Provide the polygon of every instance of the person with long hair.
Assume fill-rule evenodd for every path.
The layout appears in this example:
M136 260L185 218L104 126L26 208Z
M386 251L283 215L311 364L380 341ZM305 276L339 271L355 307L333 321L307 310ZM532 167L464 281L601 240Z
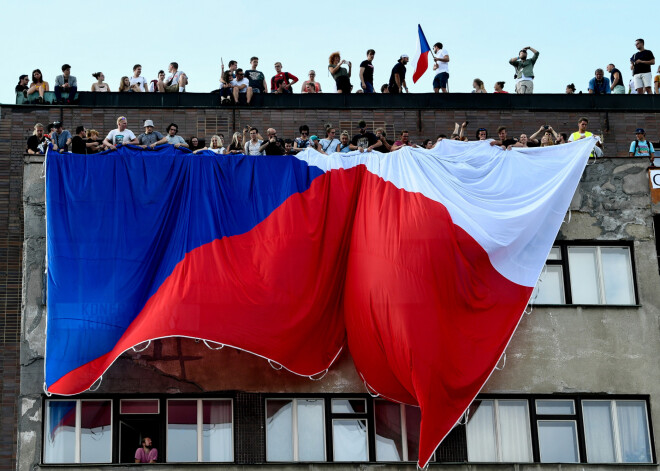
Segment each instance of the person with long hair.
M336 83L337 89L337 93L342 93L346 94L351 92L351 87L350 80L352 69L352 65L350 61L342 60L339 52L333 52L329 58L328 70L329 70ZM340 66L344 64L348 64L348 71L344 68Z
M105 78L104 74L101 72L97 72L91 75L98 80L94 84L93 82L91 89L92 92L110 92L109 86L104 82Z
M121 79L119 88L119 92L129 92L131 91L130 80L128 76L123 76Z
M576 88L574 84L573 83L566 85L566 94L575 94L576 90Z
M238 132L234 132L232 136L232 141L228 148L228 153L235 154L244 154L243 145L243 139L242 134Z
M211 138L211 144L209 147L205 147L198 149L194 151L195 154L199 153L205 150L208 150L216 154L221 155L226 153L226 149L223 146L223 139L218 135L213 135ZM196 139L198 138L193 138Z
M233 93L233 86L231 83L233 79L231 70L226 70L228 71L223 72L220 82L220 95L221 99L220 104L223 105L231 104L231 101Z
M472 93L487 93L486 88L485 90L484 82L478 78L475 78L473 82L473 89Z
M299 127L300 137L296 138L293 146L294 152L300 151L308 147L311 147L309 128L306 124Z
M49 92L49 86L48 82L43 80L43 76L40 69L35 69L32 73L32 81L28 90L27 89L27 94L30 95L37 93L39 94L38 103L44 103L44 98L45 92Z

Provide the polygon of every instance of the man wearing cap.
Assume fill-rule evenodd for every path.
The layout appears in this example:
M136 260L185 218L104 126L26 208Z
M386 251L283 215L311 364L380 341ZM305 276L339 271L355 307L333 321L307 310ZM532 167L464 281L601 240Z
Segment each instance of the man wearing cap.
M76 77L70 75L71 66L68 64L64 64L61 68L63 74L56 77L54 90L56 98L56 103L59 104L65 103L62 97L62 92L68 92L68 97L66 101L67 104L71 104L77 91L77 81Z
M509 60L509 62L515 69L515 76L516 84L515 88L517 94L532 94L533 92L534 66L539 56L539 52L533 48L528 46L519 51L519 56ZM530 59L527 58L527 52L530 49L535 55Z
M401 93L404 88L407 94L408 92L408 88L405 81L406 69L405 65L408 63L409 59L408 55L403 54L397 62L397 64L393 67L389 81L388 89L390 94Z
M53 144L53 150L57 151L60 153L67 152L70 145L71 145L72 139L71 133L67 130L63 130L62 122L57 121L53 123L53 130L51 133L51 140Z
M635 132L636 136L636 140L631 142L629 153L629 157L644 157L650 159L651 164L653 164L654 158L654 149L652 143L648 142L645 137L645 132L643 128L637 128Z
M366 122L362 119L358 124L359 133L352 138L350 146L350 150L360 150L361 153L365 151L369 152L383 145L376 135L371 132L366 131Z
M140 134L137 139L140 146L144 149L148 147L155 148L157 142L163 139L163 136L160 132L154 131L154 125L152 120L145 120L144 125L145 130L144 133Z

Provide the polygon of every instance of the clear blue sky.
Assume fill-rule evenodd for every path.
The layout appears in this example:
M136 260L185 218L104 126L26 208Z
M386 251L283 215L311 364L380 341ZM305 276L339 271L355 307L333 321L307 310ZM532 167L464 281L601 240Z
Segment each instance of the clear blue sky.
M607 0L581 3L575 1L537 2L484 1L458 2L419 1L411 2L360 2L337 0L330 2L271 1L253 0L249 2L199 1L111 2L51 1L31 13L24 2L3 0L0 26L3 32L5 69L0 88L0 103L15 103L14 88L20 74L30 74L34 68L40 68L51 87L63 63L70 63L81 90L89 90L93 81L92 72L103 71L112 90L116 92L122 75L130 76L135 63L143 64L143 75L150 80L171 61L177 61L190 78L189 92L207 92L218 87L221 60L237 59L240 67L249 68L248 60L253 54L260 58L260 69L269 79L274 74L273 63L281 60L284 69L305 80L310 69L314 69L324 90L334 91L334 83L327 73L328 55L337 50L354 64L353 85L359 86L358 69L367 49L375 48L375 85L387 82L392 67L403 52L413 56L416 50L417 24L421 23L430 44L441 41L450 54L450 92L470 92L473 78L480 77L490 93L496 80L504 80L508 91L513 91L513 68L507 63L523 46L532 46L541 53L536 69L535 93L563 93L567 83L575 83L577 89L585 91L595 69L613 62L621 69L626 83L630 80L629 58L635 51L634 42L637 37L645 38L648 49L660 55L660 38L655 31L660 12L660 3L650 1L634 8L624 2ZM409 63L408 71L410 92L432 92L432 72L428 72L412 86L412 67Z

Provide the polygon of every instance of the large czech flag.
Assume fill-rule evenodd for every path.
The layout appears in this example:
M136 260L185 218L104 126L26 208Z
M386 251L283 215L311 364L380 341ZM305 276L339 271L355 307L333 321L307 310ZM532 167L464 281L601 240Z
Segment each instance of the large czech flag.
M47 391L57 394L77 394L89 388L124 351L147 340L175 336L198 338L239 348L274 361L297 374L310 376L328 369L346 344L365 383L385 398L421 406L420 465L424 466L491 374L516 328L554 240L594 144L592 138L560 146L504 151L485 142L443 141L430 150L406 147L392 154L359 153L323 155L309 149L295 156L269 157L194 155L167 145L153 152L124 147L101 155L47 154L46 178L48 274L48 310L45 370Z

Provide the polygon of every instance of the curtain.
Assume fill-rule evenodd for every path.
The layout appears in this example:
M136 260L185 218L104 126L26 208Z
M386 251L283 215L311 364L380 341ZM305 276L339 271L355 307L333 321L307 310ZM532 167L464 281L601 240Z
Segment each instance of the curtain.
M591 463L611 463L616 461L614 446L613 429L611 413L611 401L583 401L583 412L584 428L587 456L587 461Z

